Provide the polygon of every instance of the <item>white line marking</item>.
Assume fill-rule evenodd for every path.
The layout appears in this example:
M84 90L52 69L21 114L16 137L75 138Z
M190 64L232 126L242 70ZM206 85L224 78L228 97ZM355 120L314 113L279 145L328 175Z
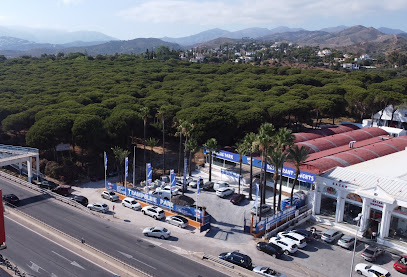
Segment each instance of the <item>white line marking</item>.
M80 268L84 270L86 270L85 268L80 265L75 261L71 261L65 257L60 254L56 253L58 252L52 251L53 253L66 260L72 265Z
M138 262L143 264L151 268L156 269L156 268L146 263L135 258L131 255L120 251L117 252L121 253L124 256L130 259L132 259L138 261Z
M62 248L63 248L72 253L89 262L93 264L101 269L106 271L112 274L112 275L116 275L117 274L112 271L111 271L105 267L102 267L96 263L86 258L62 245L56 242L51 240L43 235L37 232L32 230L20 223L12 219L5 215L5 217L17 224L38 235L46 239Z

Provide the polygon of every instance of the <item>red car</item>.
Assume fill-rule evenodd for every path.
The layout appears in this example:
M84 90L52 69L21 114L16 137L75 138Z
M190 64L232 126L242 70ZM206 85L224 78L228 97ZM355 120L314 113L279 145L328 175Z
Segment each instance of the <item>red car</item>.
M407 256L402 256L394 263L393 268L398 271L403 273L407 273Z

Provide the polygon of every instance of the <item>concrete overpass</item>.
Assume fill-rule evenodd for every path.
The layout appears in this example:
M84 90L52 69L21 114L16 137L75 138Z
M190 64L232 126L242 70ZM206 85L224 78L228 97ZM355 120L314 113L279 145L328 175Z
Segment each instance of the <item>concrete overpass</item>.
M17 165L21 173L23 169L23 163L26 163L28 180L30 182L34 181L33 180L33 157L35 158L36 164L37 180L39 180L39 150L34 148L25 147L0 144L0 166Z

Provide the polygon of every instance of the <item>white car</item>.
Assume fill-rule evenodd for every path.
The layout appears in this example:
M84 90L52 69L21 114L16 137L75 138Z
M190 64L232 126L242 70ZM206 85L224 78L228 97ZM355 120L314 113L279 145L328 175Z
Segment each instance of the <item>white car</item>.
M221 181L215 183L213 188L215 191L221 188L229 187L229 184L225 182Z
M170 237L171 233L169 230L163 227L159 227L148 227L143 230L143 234L146 236L156 237L159 238L163 239L167 239Z
M188 226L189 225L189 221L184 217L177 215L173 215L166 217L165 221L176 226L181 227L179 228L184 228Z
M286 238L281 238L273 237L271 238L270 238L269 242L277 245L281 247L286 255L290 254L294 254L298 250L298 246L291 240Z
M99 212L106 213L109 209L108 205L103 203L95 203L91 204L88 204L87 207L88 208L91 210Z
M325 241L326 242L331 243L335 241L336 240L341 238L343 234L342 232L335 229L330 229L326 231L321 235L321 240Z
M375 265L369 265L362 263L360 263L355 266L355 270L358 274L363 275L369 277L376 277L381 276L390 277L391 275L389 271L387 271L387 270Z
M287 276L274 270L268 267L258 266L253 268L253 272L257 273L263 276L270 277L285 277Z
M223 187L216 190L216 195L219 197L223 198L234 193L234 189L229 187Z
M143 214L148 215L152 217L157 220L165 218L165 214L164 210L159 207L155 206L147 206L143 207L142 210L141 210Z
M126 207L136 210L140 210L141 208L141 204L139 203L134 199L130 197L126 197L126 198L122 200L122 204L125 208Z
M171 193L171 187L168 185L162 188L160 188L160 187L155 190L158 192L159 192L159 191ZM172 192L172 194L173 196L178 194L179 190L177 187L175 187Z
M109 190L106 190L102 192L101 197L108 200L113 201L111 202L119 200L119 196L113 191Z
M299 248L304 248L306 245L307 247L306 238L298 233L286 231L284 232L279 232L277 235L278 238L284 237L293 241L298 247Z

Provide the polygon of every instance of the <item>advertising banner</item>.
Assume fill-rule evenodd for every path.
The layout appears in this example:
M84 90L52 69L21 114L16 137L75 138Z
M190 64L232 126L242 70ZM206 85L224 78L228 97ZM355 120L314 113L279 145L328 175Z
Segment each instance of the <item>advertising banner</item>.
M256 224L256 233L259 233L263 231L268 230L274 225L275 225L279 222L283 221L292 216L296 214L295 213L296 207L292 207L288 209L287 209L272 216L266 218L260 221Z
M176 186L176 179L174 169L171 169L170 172L170 182L171 192L173 192Z
M128 157L126 157L125 160L125 178L129 177L128 176Z
M150 163L147 163L146 166L146 183L147 185L152 183L152 167Z

